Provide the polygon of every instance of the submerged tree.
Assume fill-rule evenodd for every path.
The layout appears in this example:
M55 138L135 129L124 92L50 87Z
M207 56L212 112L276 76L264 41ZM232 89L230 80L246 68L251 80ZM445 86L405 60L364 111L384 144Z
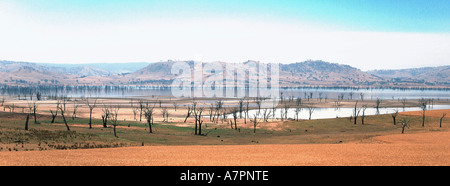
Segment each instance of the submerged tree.
M379 111L382 101L380 98L377 98L376 103L376 108L375 106L376 110L376 115L380 114L380 111Z
M310 106L307 107L309 114L309 120L311 120L312 116L313 112L314 114L315 108L311 106Z

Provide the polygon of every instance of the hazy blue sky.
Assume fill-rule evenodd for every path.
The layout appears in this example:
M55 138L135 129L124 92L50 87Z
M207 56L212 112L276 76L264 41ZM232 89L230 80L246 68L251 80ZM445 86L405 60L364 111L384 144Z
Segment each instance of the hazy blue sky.
M285 1L255 0L242 1L230 0L225 1L187 0L182 1L168 0L163 1L87 0L68 1L58 0L0 0L0 59L22 61L61 63L118 62L176 60L188 60L242 62L250 59L265 62L277 62L288 63L313 59L348 64L364 70L373 69L398 68L444 65L450 64L450 0L310 0Z

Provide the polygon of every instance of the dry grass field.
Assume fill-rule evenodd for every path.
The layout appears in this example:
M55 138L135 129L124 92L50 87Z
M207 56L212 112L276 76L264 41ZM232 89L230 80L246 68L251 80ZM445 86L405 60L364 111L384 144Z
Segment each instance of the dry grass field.
M233 166L288 166L311 165L329 166L334 165L347 165L358 166L369 165L373 166L392 165L450 165L450 132L426 132L428 133L386 135L374 138L373 143L367 144L358 143L336 144L296 144L288 145L284 144L268 145L228 145L188 146L154 146L75 150L38 151L24 152L0 152L0 165L106 165L110 166L117 165L130 165L139 166L143 165L194 166L208 166L212 165Z
M194 135L194 117L184 122L186 111L184 105L189 104L191 100L177 100L177 112L173 107L173 100L163 100L162 107L155 106L155 122L152 126L154 133L149 133L145 118L141 121L133 115L130 100L120 99L98 100L97 108L93 111L92 128L88 128L89 114L87 106L80 104L77 117L72 119L69 113L66 119L71 130L67 132L61 116L56 117L56 123L51 123L50 109L54 109L55 101L41 101L38 108L37 123L30 117L29 130L24 130L27 102L9 101L9 105L13 104L16 108L15 112L4 111L0 112L0 165L250 165L418 165L450 165L450 147L450 122L445 117L442 127L438 127L440 116L450 110L433 110L427 111L426 126L421 126L421 112L402 112L397 119L406 119L411 121L404 134L401 134L401 124L393 124L391 115L366 116L364 125L358 120L356 125L347 118L322 119L318 120L270 120L258 124L254 133L252 123L243 119L237 119L237 129L231 127L228 121L212 122L205 116L201 135ZM113 128L110 123L106 128L102 126L101 114L104 107L109 105L120 105L119 125L117 127L117 138L113 134ZM168 106L170 114L169 122L162 122L161 111L164 105ZM331 100L327 102L314 102L315 106L324 106L332 104ZM74 102L67 102L68 113L73 109ZM399 105L396 101L385 101L385 105ZM232 104L233 100L226 100L224 104ZM343 105L352 106L352 102L344 102ZM374 104L368 100L366 104Z

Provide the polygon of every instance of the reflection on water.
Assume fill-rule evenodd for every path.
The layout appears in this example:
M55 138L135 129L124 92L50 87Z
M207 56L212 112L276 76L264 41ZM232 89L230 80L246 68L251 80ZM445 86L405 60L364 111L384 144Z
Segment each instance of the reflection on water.
M167 87L137 86L50 86L28 87L2 86L0 90L0 95L13 96L35 95L38 91L43 97L50 96L59 97L63 96L70 97L121 97L125 98L136 97L159 97L157 96L171 97L172 93L171 89ZM344 99L363 100L374 100L378 98L385 99L419 99L423 98L428 99L450 99L449 89L374 89L361 89L339 88L288 88L286 89L280 89L280 97L286 98L317 99L335 99L339 98ZM245 92L252 91L246 88Z
M311 116L311 119L328 119L335 118L348 117L353 116L354 108L338 108L340 109L332 108L315 108ZM389 114L394 113L398 110L399 112L408 111L421 111L421 107L406 107L405 109L401 108L379 108L379 114ZM298 115L299 119L309 119L309 110L306 108L302 108ZM430 110L445 109L450 109L450 105L435 105L426 109ZM371 115L376 115L377 113L376 108L368 108L364 111L366 116ZM291 119L296 118L296 113L294 108L290 108L287 113L287 117ZM284 112L284 109L279 108L275 110L275 118L281 118L281 112ZM253 110L249 110L249 116L253 117L254 115L258 113L257 109ZM263 108L258 117L262 118ZM270 118L274 118L272 114ZM362 110L359 114L362 115ZM272 109L269 110L272 112Z

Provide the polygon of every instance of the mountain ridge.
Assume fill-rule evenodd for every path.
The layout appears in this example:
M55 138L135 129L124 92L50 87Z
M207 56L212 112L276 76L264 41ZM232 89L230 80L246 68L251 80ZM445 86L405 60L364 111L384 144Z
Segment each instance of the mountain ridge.
M280 86L285 87L396 87L400 88L415 87L421 87L446 88L450 87L450 66L432 67L405 69L381 70L363 71L349 65L328 62L320 60L310 60L306 61L286 64L280 64ZM90 65L84 64L52 64L8 61L0 61L0 84L11 85L18 85L23 86L40 84L77 85L133 85L170 86L172 81L176 76L171 73L171 67L176 61L167 60L169 61L149 63L143 62L138 64L132 63L119 63L123 65L136 66L128 68L137 70L121 73L113 72L108 70L116 70L121 67L107 68L95 68ZM194 61L180 61L186 63L193 69ZM109 65L106 63L97 63L96 66ZM258 63L260 62L250 60L240 64L252 62ZM224 66L225 62L218 62ZM141 66L145 67L137 69Z

